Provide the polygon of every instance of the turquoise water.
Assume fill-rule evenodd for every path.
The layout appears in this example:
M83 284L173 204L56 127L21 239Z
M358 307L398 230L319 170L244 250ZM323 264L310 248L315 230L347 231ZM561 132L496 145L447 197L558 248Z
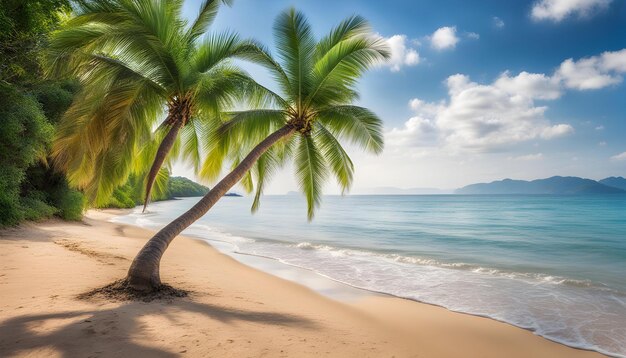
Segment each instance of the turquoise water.
M259 212L254 215L249 212L250 198L224 197L210 212L184 233L202 238L230 243L234 251L273 258L289 264L309 269L336 280L354 286L444 306L452 310L490 317L532 330L537 334L572 346L595 350L617 356L626 356L626 196L448 196L326 196L313 222L307 222L304 200L298 196L266 196ZM147 214L134 213L114 220L152 228L162 227L196 202L197 198L151 204Z

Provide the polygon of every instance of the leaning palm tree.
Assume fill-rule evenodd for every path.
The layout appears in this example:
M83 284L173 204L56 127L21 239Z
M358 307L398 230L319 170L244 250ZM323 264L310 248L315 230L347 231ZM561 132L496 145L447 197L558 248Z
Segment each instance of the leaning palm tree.
M82 91L64 117L58 131L53 151L56 166L66 172L71 183L85 191L96 205L107 199L113 190L124 182L130 173L146 173L144 209L150 198L155 179L172 149L180 148L181 156L193 163L196 171L200 170L200 156L211 127L220 124L220 112L228 107L254 83L248 76L229 62L231 58L247 58L259 48L253 41L241 39L232 33L205 35L222 3L231 4L232 0L204 0L195 21L188 23L181 15L183 0L76 0L76 16L52 37L48 59L50 74L77 77L81 84ZM165 118L153 134L158 118Z
M309 219L313 218L314 210L319 204L324 181L332 172L344 189L348 189L352 183L353 165L338 139L346 139L370 152L379 153L383 147L382 125L380 119L368 109L352 105L358 94L355 87L356 81L365 70L389 56L384 42L372 35L366 21L360 17L349 17L318 42L314 37L311 28L303 14L291 9L279 15L275 22L274 29L278 59L273 59L268 52L256 58L271 71L280 90L276 93L269 90L264 91L273 105L269 108L255 109L230 113L230 117L217 133L217 138L205 163L206 175L219 173L223 157L230 153L235 163L234 169L215 185L211 191L189 210L166 226L150 239L135 258L129 270L126 282L133 290L150 291L161 286L159 270L161 257L172 240L182 231L202 216L231 188L254 172L258 183L254 209L258 206L258 198L271 172L289 159L293 159L300 188L307 198ZM243 143L258 142L245 157L237 155Z

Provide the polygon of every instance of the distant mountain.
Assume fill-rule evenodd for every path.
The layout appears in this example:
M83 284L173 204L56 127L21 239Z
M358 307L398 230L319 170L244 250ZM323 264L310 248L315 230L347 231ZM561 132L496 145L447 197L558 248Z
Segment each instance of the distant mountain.
M208 193L210 189L203 185L197 183L185 177L170 177L168 184L168 199L176 198L189 197L194 197L203 196ZM241 197L242 195L232 192L228 192L223 196L236 197Z
M626 193L626 191L618 188L606 185L590 179L585 179L577 177L564 177L557 176L549 178L530 181L506 179L489 183L472 184L456 190L455 194L471 194L475 195L492 194L554 194L561 195L584 194L605 194Z
M611 177L600 180L599 179L599 183L612 187L624 190L626 190L626 178L620 177Z

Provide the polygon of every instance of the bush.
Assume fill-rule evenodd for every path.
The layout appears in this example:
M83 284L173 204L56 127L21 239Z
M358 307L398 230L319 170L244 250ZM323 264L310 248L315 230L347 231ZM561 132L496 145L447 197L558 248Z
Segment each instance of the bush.
M53 128L47 121L37 101L30 95L21 92L9 85L0 83L0 96L5 104L0 107L0 117L2 121L0 128L0 205L2 209L0 213L0 226L14 225L27 216L35 215L33 211L24 212L24 207L20 201L21 185L25 177L25 170L45 153L46 147L52 136ZM35 208L40 209L44 212L49 212L38 204L27 198L27 208Z
M21 209L24 219L29 220L37 220L46 219L52 217L58 210L46 202L46 194L42 192L38 191L31 191L27 197L21 199Z
M33 91L33 95L41 105L45 115L48 121L54 124L58 123L63 114L72 103L74 95L78 90L78 86L76 82L72 81L63 81L61 82L46 82L37 86Z
M85 196L80 192L76 190L72 189L68 187L60 193L58 198L55 202L55 205L58 209L58 216L65 220L72 220L77 221L81 220L83 215L86 202Z

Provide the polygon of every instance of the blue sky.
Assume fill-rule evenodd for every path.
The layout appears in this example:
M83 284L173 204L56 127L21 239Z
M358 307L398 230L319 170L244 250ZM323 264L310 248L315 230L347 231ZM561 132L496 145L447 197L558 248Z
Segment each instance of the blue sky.
M626 0L593 0L471 1L454 0L418 1L235 0L232 7L222 9L213 27L217 31L232 29L246 37L253 37L272 47L272 25L276 15L291 5L304 12L319 35L323 34L345 17L358 13L369 20L375 33L387 39L393 53L392 63L385 64L367 73L360 82L361 98L359 104L374 110L385 121L386 149L382 155L373 158L350 149L356 168L354 192L377 186L454 188L475 182L507 178L529 179L559 175L573 175L597 179L614 175L626 175L626 85L622 79L626 74ZM269 193L281 193L296 189L289 167L270 186ZM263 70L254 66L245 67L258 81L270 85L270 79ZM200 0L187 0L184 13L191 18L197 11ZM174 167L174 173L194 177L181 163ZM332 182L327 189L330 194L338 191Z

